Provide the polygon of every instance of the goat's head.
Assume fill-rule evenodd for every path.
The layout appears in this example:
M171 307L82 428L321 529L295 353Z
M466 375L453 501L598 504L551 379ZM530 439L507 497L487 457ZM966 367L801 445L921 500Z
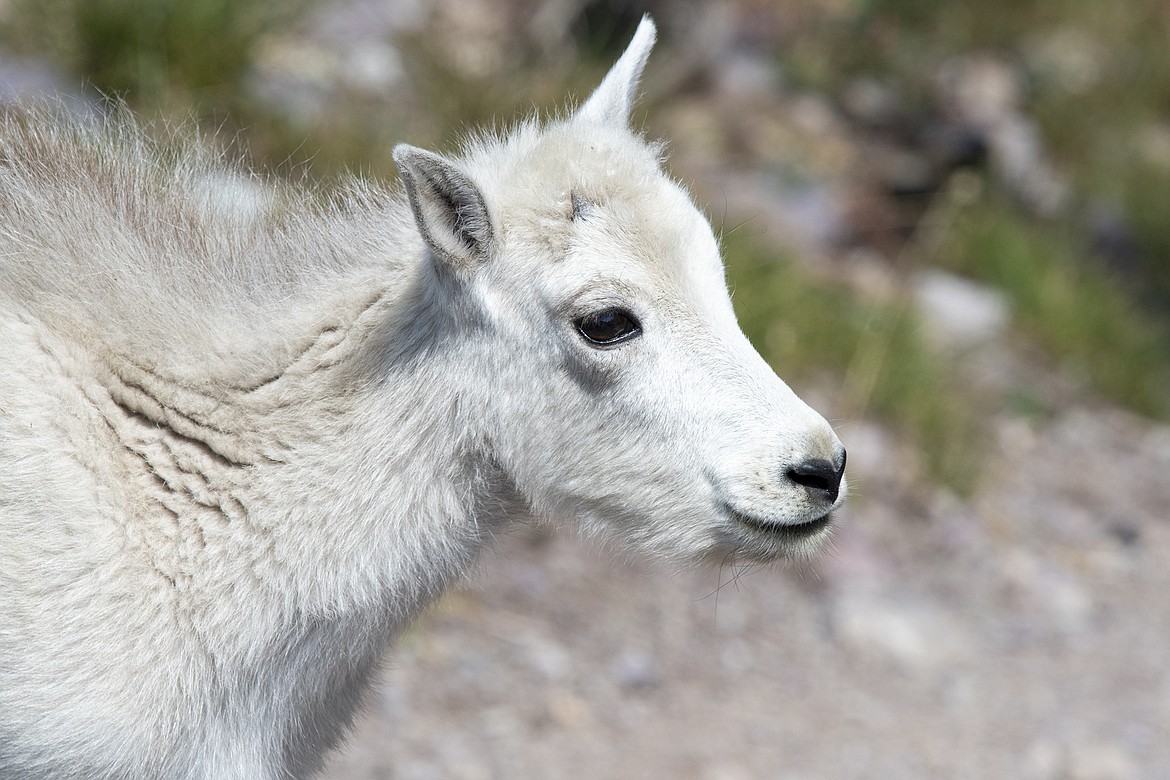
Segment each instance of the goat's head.
M579 520L587 530L619 535L667 555L702 556L733 554L756 560L809 553L827 535L832 511L844 500L844 450L827 422L798 398L761 359L737 326L717 244L709 224L681 188L661 171L660 151L627 128L631 106L656 31L647 18L602 84L574 115L541 127L531 122L504 139L480 140L458 162L403 145L395 153L419 227L441 280L460 300L453 310L477 323L463 381L481 440L538 517Z

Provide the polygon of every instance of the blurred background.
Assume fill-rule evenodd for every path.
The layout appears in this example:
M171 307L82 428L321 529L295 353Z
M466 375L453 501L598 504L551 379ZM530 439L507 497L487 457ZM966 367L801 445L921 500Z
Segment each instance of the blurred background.
M648 10L660 25L635 122L669 144L669 169L695 193L722 239L735 303L747 333L784 379L834 422L849 450L853 495L828 554L803 566L676 571L584 544L568 529L517 529L486 558L469 584L436 606L396 647L352 741L330 761L326 778L1018 778L1094 780L1170 778L1170 218L1170 4L1163 0L843 0L630 2L586 0L7 0L0 2L0 104L55 92L79 113L106 111L114 96L156 125L193 123L252 167L325 189L349 172L397 184L390 151L397 141L451 151L468 128L561 109L590 92Z

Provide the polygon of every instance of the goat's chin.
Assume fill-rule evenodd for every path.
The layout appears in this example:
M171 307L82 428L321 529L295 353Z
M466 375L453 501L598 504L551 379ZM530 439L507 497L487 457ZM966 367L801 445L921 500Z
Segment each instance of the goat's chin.
M708 558L720 562L732 559L745 562L804 561L810 560L823 549L833 532L834 520L832 511L798 522L776 522L763 519L728 508L725 513L717 535L719 541L717 549L712 550Z

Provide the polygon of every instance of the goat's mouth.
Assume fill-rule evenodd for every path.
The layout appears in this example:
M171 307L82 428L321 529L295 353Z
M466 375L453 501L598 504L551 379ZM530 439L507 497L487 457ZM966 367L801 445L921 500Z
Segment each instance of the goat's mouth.
M798 523L783 523L766 520L748 515L727 507L728 513L736 522L757 534L764 534L783 543L792 544L812 541L819 537L831 526L833 519L831 511L818 518Z

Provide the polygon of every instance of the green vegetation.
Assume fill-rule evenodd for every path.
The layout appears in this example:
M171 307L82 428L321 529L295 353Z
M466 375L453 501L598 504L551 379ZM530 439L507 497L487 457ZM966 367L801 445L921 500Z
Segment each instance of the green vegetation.
M1170 341L1158 323L1091 261L1081 236L1065 226L1027 220L1003 203L993 200L974 204L958 215L936 261L1001 288L1011 299L1019 327L1065 366L1102 394L1141 413L1157 417L1170 414Z
M837 95L856 76L875 78L894 88L914 115L938 113L937 76L947 61L971 53L996 56L1016 68L1020 81L1020 109L1036 123L1048 153L1071 182L1071 208L1054 223L1036 219L1001 194L962 215L936 261L1006 289L1017 307L1020 325L1061 363L1088 379L1099 392L1144 414L1165 418L1170 412L1170 227L1165 204L1170 203L1170 26L1170 6L1162 0L1135 0L1123 4L1076 0L989 0L979 3L925 0L865 0L855 3L825 5L801 32L803 40L780 55L795 83ZM1110 238L1132 242L1120 260L1094 244L1091 222L1103 213L1116 222Z
M1162 0L1137 0L1120 4L1078 0L988 0L979 4L949 0L864 0L850 4L818 4L779 56L791 81L801 87L839 96L855 77L876 79L900 96L909 115L921 117L940 113L938 76L948 62L966 55L993 56L1008 64L1019 77L1019 110L1035 123L1047 153L1070 184L1070 206L1054 219L1039 219L990 183L979 202L951 208L946 240L916 263L937 264L1001 288L1012 302L1017 329L1061 366L1099 394L1140 413L1162 419L1170 417L1170 217L1170 49L1170 7Z
M199 106L232 106L237 100L242 78L260 35L305 7L305 0L286 0L264 3L248 0L18 0L8 15L8 42L31 52L51 52L56 63L84 77L92 87L109 96L123 98L135 107L174 108L182 115Z

